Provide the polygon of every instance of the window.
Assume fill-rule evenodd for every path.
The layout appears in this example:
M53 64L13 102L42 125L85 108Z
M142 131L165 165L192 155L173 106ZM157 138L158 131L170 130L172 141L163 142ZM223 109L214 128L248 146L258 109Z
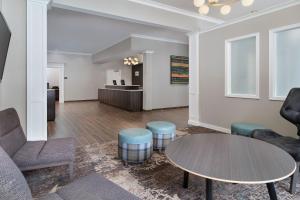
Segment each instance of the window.
M292 25L276 29L270 30L270 51L269 49L270 54L269 58L270 68L270 99L275 100L284 100L286 97L290 89L294 87L300 87L300 24Z
M225 60L226 64L225 75L225 96L231 97L248 98L259 98L259 34L257 33L241 37L228 40L225 41Z

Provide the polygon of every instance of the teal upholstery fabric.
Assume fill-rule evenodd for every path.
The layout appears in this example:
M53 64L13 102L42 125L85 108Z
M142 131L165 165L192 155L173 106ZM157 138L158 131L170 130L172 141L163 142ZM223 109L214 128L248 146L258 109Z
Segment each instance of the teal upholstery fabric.
M119 134L118 145L118 150L119 158L123 161L127 162L128 163L141 163L145 161L151 157L153 149L152 142L152 132L146 129L140 128L130 128L132 129L127 129L121 130Z
M146 128L150 130L150 131L154 133L167 134L173 134L176 130L176 125L170 122L162 121L155 121L147 123Z
M128 129L125 129L120 131L119 136L119 143L124 144L124 143L129 144L141 144L148 143L152 141L152 132L146 129L140 128L132 128Z
M153 149L156 150L165 150L168 144L174 140L176 135L176 125L170 122L162 121L155 121L147 123L146 128L150 130L152 132L153 136Z
M233 123L231 126L231 133L236 135L240 135L244 136L251 137L251 135L254 130L261 129L266 129L265 127L259 124L247 123Z

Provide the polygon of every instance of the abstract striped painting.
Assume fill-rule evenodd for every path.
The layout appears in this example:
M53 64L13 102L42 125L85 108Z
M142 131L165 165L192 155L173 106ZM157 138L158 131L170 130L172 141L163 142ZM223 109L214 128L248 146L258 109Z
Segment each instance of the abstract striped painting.
M185 56L176 56L172 55L170 56L171 70L171 84L188 84L189 82L189 58Z

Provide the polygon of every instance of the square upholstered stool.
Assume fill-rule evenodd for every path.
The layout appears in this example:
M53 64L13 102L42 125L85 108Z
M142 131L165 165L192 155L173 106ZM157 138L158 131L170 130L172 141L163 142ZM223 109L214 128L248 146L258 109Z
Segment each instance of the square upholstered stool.
M123 161L126 166L127 164L128 163L142 163L149 159L151 156L153 150L152 139L152 132L146 129L140 128L132 128L128 129L125 129L120 131L118 137L118 150L119 158Z
M168 144L175 139L176 133L176 125L170 122L162 121L155 121L147 123L146 128L152 132L153 136L153 149L161 151L165 149Z
M254 130L261 129L266 129L265 127L259 124L247 123L243 123L239 122L241 123L235 123L231 124L231 133L235 135L239 135L249 137L251 137Z

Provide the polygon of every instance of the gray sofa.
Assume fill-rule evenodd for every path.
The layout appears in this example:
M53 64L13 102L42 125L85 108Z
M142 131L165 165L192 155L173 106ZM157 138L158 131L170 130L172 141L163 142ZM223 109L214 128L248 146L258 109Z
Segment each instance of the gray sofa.
M140 199L131 194L115 184L101 176L95 173L85 176L60 189L55 193L49 194L45 196L40 198L39 200L136 200ZM0 200L33 200L32 195L28 185L22 173L15 164L10 158L8 154L0 147Z
M0 112L0 145L12 159L22 172L23 171L63 165L68 165L69 169L70 177L74 176L73 175L73 164L75 157L75 148L74 139L70 138L54 139L46 141L37 141L27 142L22 128L20 122L18 115L15 109L10 108Z

